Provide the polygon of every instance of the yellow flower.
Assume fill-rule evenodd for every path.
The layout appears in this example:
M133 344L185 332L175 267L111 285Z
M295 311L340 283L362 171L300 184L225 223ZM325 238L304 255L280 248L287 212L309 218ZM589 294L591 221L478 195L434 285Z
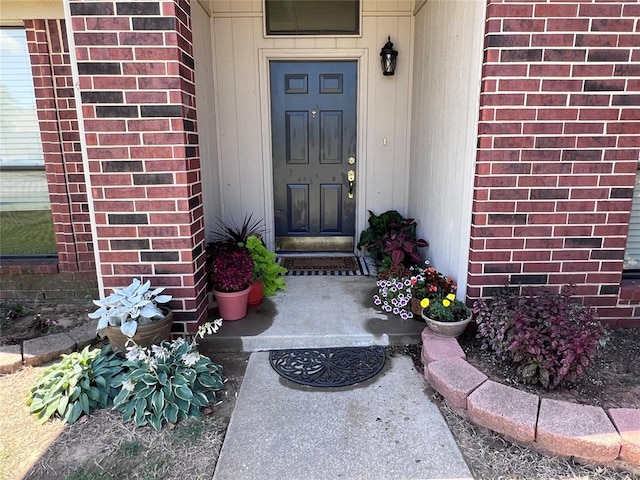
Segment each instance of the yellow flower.
M429 306L430 302L431 301L427 298L423 298L420 302L420 306L423 308L427 308Z
M451 293L449 293L446 297L448 300L453 301L455 300L455 294Z
M449 307L451 303L446 297L445 299L443 299L442 303L445 307Z

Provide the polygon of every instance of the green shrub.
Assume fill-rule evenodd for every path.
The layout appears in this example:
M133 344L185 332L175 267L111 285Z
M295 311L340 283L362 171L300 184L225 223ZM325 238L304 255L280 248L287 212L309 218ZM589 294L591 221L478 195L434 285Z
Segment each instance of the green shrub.
M159 346L154 345L150 349L137 346L129 347L124 365L127 369L125 374L114 379L111 385L121 390L113 401L113 407L122 413L124 422L133 421L136 426L150 425L158 431L165 423L174 424L189 417L200 417L200 408L215 403L216 399L215 391L223 389L222 367L213 363L209 358L200 354L196 349L196 339L207 333L215 333L221 324L221 319L211 323L203 324L190 344L180 337L172 342L164 342Z
M490 300L478 300L474 306L475 319L478 327L477 337L482 340L481 348L491 350L501 359L515 364L523 383L538 383L550 389L573 383L583 375L597 353L598 346L606 343L607 333L598 320L595 311L589 307L573 302L568 294L552 294L547 288L520 294L515 290L504 289Z
M30 390L27 401L29 411L40 418L42 424L53 416L61 417L68 423L74 423L83 413L88 414L96 409L108 407L118 391L110 385L113 378L117 378L122 371L122 360L107 346L101 349L89 350L88 345L80 352L76 352L66 355L62 355L61 360L46 369Z
M273 296L277 290L284 290L286 287L285 282L281 275L287 273L287 269L278 264L276 260L276 254L269 251L258 237L252 235L247 238L246 247L250 252L253 262L253 268L254 278L258 280L262 280L264 285L264 296Z

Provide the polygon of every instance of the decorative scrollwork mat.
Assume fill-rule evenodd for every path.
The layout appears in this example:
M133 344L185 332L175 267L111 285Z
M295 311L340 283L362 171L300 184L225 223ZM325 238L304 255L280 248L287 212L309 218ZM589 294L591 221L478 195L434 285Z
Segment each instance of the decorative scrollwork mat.
M315 387L342 387L360 383L377 375L383 368L386 359L384 349L378 346L362 347L326 348L311 349L279 350L270 352L270 363L273 369L281 376L295 383Z

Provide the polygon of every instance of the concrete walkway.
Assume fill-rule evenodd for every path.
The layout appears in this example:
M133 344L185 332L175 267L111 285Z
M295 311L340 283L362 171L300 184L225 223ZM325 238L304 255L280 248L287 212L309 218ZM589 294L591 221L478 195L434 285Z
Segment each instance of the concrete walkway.
M424 391L424 380L414 369L410 357L398 356L388 359L384 369L378 376L360 385L337 389L315 389L299 386L280 377L270 366L267 352L258 352L251 355L214 476L214 480L296 480L375 479L379 480L422 479L472 479L471 474L438 409L428 398Z

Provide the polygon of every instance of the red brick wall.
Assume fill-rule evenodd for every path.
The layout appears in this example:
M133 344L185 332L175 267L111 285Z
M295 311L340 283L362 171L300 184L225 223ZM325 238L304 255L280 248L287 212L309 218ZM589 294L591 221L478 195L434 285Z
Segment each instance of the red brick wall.
M640 147L640 5L636 2L548 2L488 0L470 261L469 292L470 297L490 296L494 289L507 283L518 285L549 285L557 290L568 284L575 284L577 293L585 303L597 307L601 317L614 324L639 326L640 310L638 302L620 301L623 260Z
M199 154L197 141L190 5L183 0L132 2L97 1L70 1L71 19L78 65L91 188L94 204L101 275L107 292L113 287L128 284L135 276L151 279L154 286L166 286L174 298L171 305L176 314L175 333L191 330L206 317L207 309L203 218Z
M80 271L95 272L95 265L82 158L68 46L63 20L26 20L25 24L33 76L38 116L58 252L58 269L64 272Z

